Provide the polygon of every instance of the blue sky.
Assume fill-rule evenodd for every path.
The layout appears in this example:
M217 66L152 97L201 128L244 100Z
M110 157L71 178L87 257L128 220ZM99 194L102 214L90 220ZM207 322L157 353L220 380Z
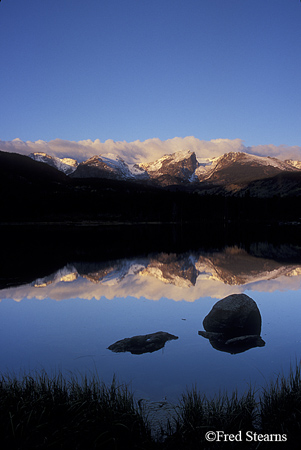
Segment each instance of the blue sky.
M52 0L2 0L0 4L0 55L1 61L0 106L0 140L9 141L18 138L24 141L50 141L56 139L71 141L93 140L133 141L157 138L163 141L177 137L193 136L199 140L226 139L241 139L246 146L273 145L301 146L301 4L298 0Z

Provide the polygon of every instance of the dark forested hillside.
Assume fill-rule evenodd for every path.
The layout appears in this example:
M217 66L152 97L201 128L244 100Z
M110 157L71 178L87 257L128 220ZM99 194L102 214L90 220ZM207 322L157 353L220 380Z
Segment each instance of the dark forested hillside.
M66 182L66 177L63 173L52 167L46 164L33 160L27 156L0 151L0 182L1 188L5 188L6 184L13 188L13 184L18 184L23 187L30 184L35 184L48 182L52 183L57 182Z

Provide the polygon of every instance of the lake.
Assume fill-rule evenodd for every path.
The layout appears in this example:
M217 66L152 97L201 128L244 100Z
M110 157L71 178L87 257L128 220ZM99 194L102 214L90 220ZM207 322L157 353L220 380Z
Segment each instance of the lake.
M3 249L0 291L0 334L2 345L0 360L1 372L19 375L24 372L45 370L49 373L63 372L65 376L97 373L104 382L110 383L114 374L120 382L127 383L138 399L177 401L186 388L197 385L200 390L211 396L223 390L244 392L251 385L260 389L280 373L288 374L291 365L300 360L301 348L300 316L301 270L301 252L299 227L258 228L250 230L207 227L154 227L90 227L55 227L55 232L48 227L12 227L7 234L6 244ZM215 348L209 340L197 333L204 329L203 320L217 302L231 294L246 294L255 301L260 313L262 322L260 335L265 344L233 353ZM116 353L108 349L111 344L133 336L150 334L161 331L175 335L178 339L167 341L163 347L150 353L133 354L129 352Z

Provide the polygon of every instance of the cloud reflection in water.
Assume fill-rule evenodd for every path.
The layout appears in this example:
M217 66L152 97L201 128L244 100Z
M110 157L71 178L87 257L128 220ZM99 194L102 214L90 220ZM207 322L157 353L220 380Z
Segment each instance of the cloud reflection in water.
M271 292L278 290L296 290L301 288L301 265L294 263L279 262L272 258L263 257L261 249L257 249L258 256L250 255L246 250L235 247L225 247L224 251L210 252L195 252L180 254L159 253L148 257L116 260L107 262L76 262L68 264L55 272L45 277L37 279L30 283L16 287L1 289L0 294L0 299L9 298L19 301L25 298L30 298L62 300L70 298L99 299L103 297L110 299L127 296L157 300L161 298L168 298L177 301L184 300L192 302L201 297L223 298L231 294L237 294L249 290Z

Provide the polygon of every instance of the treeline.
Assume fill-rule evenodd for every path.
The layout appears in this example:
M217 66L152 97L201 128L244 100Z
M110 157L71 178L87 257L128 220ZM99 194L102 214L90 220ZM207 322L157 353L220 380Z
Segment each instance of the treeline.
M19 183L2 186L1 193L1 222L46 221L86 221L143 223L144 222L182 223L187 222L201 222L209 220L228 221L298 221L301 217L301 197L285 197L275 196L271 198L235 197L184 192L179 190L175 192L160 188L156 188L135 183L107 180L68 180L64 182L51 182L41 181L33 183Z

